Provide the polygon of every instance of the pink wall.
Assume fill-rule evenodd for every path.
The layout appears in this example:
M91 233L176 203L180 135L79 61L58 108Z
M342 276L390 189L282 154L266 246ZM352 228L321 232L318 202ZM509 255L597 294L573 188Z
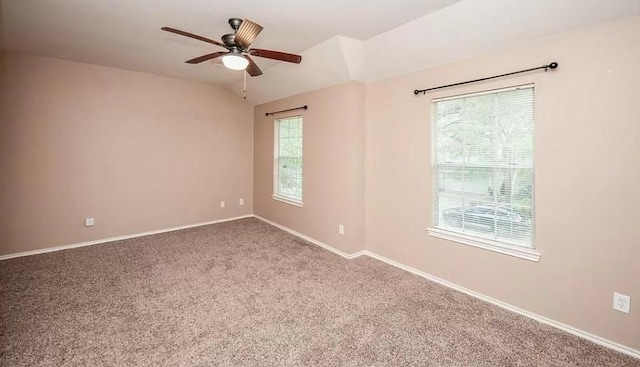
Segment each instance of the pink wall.
M548 38L532 44L365 85L351 82L256 107L255 114L254 200L255 213L348 253L365 249L491 297L619 343L640 351L640 314L637 303L640 298L640 171L638 163L640 156L640 111L637 88L640 83L640 53L637 44L640 33L640 17ZM431 224L432 195L430 118L432 98L530 83L535 83L536 247L543 257L537 263L428 236L426 230ZM272 200L273 117L265 118L264 112L304 105L311 106L305 114L304 208L299 208ZM549 73L539 72L449 89L423 96L413 96L413 90L543 65L552 61L560 62L560 69ZM632 296L630 315L612 310L613 291ZM364 219L364 233L353 236L349 229ZM337 223L347 222L347 236L337 236ZM364 181L360 176L364 141ZM365 103L364 128L361 107Z
M255 108L254 145L254 213L325 243L347 253L351 253L364 249L364 85L356 82L348 82L336 86L261 105ZM303 154L304 158L303 173L303 207L298 207L272 199L273 187L273 138L275 118L296 114L303 114ZM275 116L265 116L265 112L277 111L308 104L309 109ZM346 234L338 235L338 224L344 224Z
M640 350L640 315L636 304L640 296L640 225L640 170L637 163L640 156L640 104L636 103L640 81L640 54L637 44L640 16L546 39L533 44L366 85L350 82L255 107L255 111L235 95L216 87L145 74L25 55L5 54L0 58L0 173L0 255L92 240L255 213L351 254L363 248L497 299ZM536 246L543 259L535 263L431 237L424 231L431 223L430 98L526 83L536 84ZM304 206L300 208L272 200L273 144L273 119L263 113L308 104L304 117ZM433 93L428 96L413 96L413 90L552 62L560 62L558 71L525 75ZM631 314L622 314L611 309L613 291L632 296ZM86 229L82 224L86 216L96 217L96 227ZM345 236L337 233L338 223L345 225ZM238 198L245 197L246 206L237 205ZM221 200L227 201L227 208L218 207Z
M3 54L0 60L1 95L0 126L0 254L14 253L233 217L252 213L253 119L252 107L227 90L204 84L92 65L18 54ZM96 221L95 227L85 228L83 219L92 215ZM237 200L245 198L245 206L239 206ZM225 208L219 208L223 199L227 204Z
M640 105L637 98L640 81L640 17L553 37L533 44L366 85L366 221L365 242L368 250L505 302L640 350L640 143ZM431 223L432 193L430 112L433 98L523 84L535 82L535 162L536 248L542 255L540 262L536 263L431 237L424 231ZM444 90L424 96L413 96L413 90L538 66L552 61L559 62L560 68L553 72L540 72ZM631 296L631 315L612 310L613 291Z

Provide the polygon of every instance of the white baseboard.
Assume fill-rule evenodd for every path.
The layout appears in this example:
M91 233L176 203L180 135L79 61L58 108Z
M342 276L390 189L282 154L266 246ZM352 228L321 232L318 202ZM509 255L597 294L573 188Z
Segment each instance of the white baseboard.
M199 223L151 231L114 237L67 245L17 253L9 254L0 256L0 261L13 258L33 255L59 251L64 250L88 246L122 240L133 238L174 231L191 228L208 225L230 221L252 217L252 214L200 223Z
M278 228L290 233L298 237L314 244L348 259L352 259L364 254L364 250L352 254L348 254L342 251L337 249L317 240L310 237L302 234L289 228L269 220L263 217L254 214L253 216L258 219Z
M525 310L437 277L387 258L367 250L363 250L350 254L344 252L284 226L257 215L250 215L241 216L158 230L115 237L63 246L55 247L0 256L0 260L45 253L81 247L105 243L127 239L202 226L253 217L258 219L341 256L347 259L353 259L365 255L437 283L508 310L588 340L600 345L628 355L632 357L640 359L640 351L614 342L573 327Z
M348 259L352 259L361 256L365 255L437 283L510 311L551 326L571 334L588 340L602 346L612 349L630 356L636 358L640 359L640 351L603 338L576 328L528 311L466 288L435 276L405 265L367 250L363 250L352 254L345 253L319 241L259 216L254 214L254 217L328 250Z
M365 250L363 254L386 263L429 280L466 294L497 306L559 329L582 338L586 339L603 346L631 356L640 359L640 351L628 347L600 337L576 328L528 311L466 288L456 284L400 263L369 251Z

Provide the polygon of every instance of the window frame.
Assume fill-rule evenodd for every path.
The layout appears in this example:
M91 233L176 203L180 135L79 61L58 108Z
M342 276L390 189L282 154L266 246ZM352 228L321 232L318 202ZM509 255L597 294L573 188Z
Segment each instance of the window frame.
M274 156L273 165L273 182L272 199L298 207L303 207L303 203L304 169L304 120L303 115L294 115L286 116L274 119L274 145L273 152ZM280 122L287 120L296 119L296 118L300 120L301 129L301 133L300 137L301 143L300 159L302 163L302 170L300 174L300 199L284 195L279 192L280 184L280 170L279 172L280 164Z
M433 98L430 105L431 111L431 162L432 206L430 212L431 223L426 232L431 236L442 239L511 256L531 261L538 262L542 255L536 251L535 244L535 212L535 123L536 89L534 83L525 84L474 92ZM525 88L533 88L534 115L533 146L532 168L534 178L533 183L532 204L534 218L531 236L532 246L528 247L518 245L494 239L487 238L440 227L435 225L436 206L434 201L438 199L437 168L437 133L436 110L435 106L437 102L454 99L465 98L489 94L504 92L512 90L524 89Z

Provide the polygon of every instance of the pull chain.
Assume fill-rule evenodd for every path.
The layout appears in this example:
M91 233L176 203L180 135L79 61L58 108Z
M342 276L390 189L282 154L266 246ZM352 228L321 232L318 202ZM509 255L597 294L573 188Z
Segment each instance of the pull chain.
M246 95L247 88L246 84L247 78L247 73L245 69L243 72L243 99L247 100L245 99L247 98Z

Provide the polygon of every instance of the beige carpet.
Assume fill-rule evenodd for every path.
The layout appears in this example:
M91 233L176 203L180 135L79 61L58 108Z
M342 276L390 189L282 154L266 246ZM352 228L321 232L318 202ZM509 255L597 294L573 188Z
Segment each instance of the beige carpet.
M433 283L370 258L344 259L256 219L243 220L0 262L0 364L4 366L640 366L640 361L607 349Z

